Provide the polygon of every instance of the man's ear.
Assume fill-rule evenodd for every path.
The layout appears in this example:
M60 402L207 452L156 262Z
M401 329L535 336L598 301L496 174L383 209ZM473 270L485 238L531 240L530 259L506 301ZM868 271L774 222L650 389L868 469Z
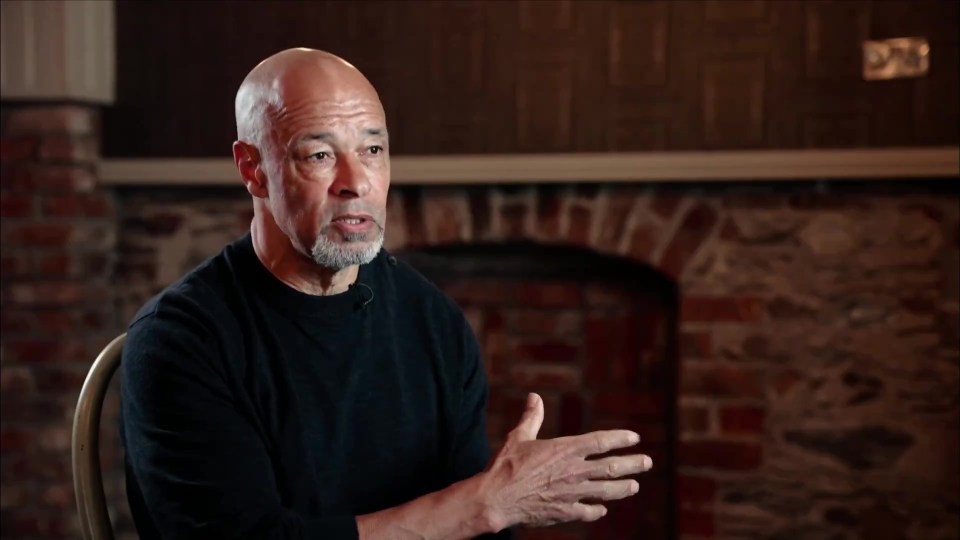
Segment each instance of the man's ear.
M268 194L266 182L267 178L262 169L262 161L259 152L255 146L241 141L235 141L233 144L233 152L234 160L242 179L248 191L252 196L260 198L266 198Z

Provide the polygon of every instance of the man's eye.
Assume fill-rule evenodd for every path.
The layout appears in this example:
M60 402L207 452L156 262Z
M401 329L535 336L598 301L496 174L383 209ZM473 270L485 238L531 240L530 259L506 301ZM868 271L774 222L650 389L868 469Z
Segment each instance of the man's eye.
M327 152L318 152L316 153L310 154L307 159L311 160L320 161L325 159L329 157L329 153Z
M383 152L383 147L378 145L374 145L369 148L369 152L374 155L375 155L379 154Z

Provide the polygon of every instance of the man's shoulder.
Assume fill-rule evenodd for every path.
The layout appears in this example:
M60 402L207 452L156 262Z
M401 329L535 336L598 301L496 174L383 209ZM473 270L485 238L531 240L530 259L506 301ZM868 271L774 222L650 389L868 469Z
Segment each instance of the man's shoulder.
M214 320L230 310L225 306L229 288L234 281L228 260L229 244L217 254L207 259L155 295L140 308L130 322L129 327L149 324L162 316Z
M402 255L398 256L385 252L382 252L385 263L395 274L395 282L399 293L406 303L420 306L430 311L437 310L460 315L461 311L459 307L440 287L403 259Z

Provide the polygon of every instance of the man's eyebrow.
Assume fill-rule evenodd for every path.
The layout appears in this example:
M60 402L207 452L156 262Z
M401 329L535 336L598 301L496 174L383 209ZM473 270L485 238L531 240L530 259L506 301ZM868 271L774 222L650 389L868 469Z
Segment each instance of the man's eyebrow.
M387 130L384 128L368 128L364 130L364 134L370 136L379 136L388 137Z

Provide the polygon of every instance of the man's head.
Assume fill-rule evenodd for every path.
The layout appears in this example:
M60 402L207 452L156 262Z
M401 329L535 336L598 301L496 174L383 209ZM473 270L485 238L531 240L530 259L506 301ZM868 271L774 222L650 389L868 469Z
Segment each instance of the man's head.
M267 58L248 74L237 93L235 107L238 137L233 149L234 158L248 191L254 198L255 217L265 227L276 227L288 239L291 247L323 267L336 271L372 260L382 246L390 172L385 114L376 91L361 73L345 61L329 53L307 49L289 49Z

